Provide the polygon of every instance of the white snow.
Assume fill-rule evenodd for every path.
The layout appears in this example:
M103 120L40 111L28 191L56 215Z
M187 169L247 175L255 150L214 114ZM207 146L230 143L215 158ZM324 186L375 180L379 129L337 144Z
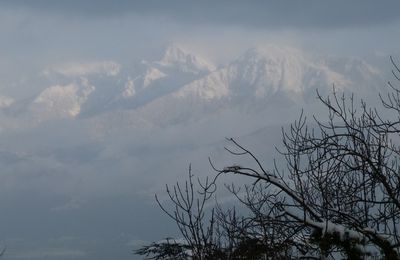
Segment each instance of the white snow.
M143 82L143 87L145 88L149 86L149 85L155 81L163 78L167 76L166 74L156 68L152 67L148 68L145 74Z
M185 98L190 96L193 97L198 97L205 100L218 99L228 96L230 91L229 86L230 81L227 69L223 69L218 71L214 72L203 78L192 82L182 87L179 91L175 93L175 96L179 98Z
M129 76L128 79L126 83L125 84L124 89L122 93L122 97L124 98L128 98L133 97L136 93L134 82Z

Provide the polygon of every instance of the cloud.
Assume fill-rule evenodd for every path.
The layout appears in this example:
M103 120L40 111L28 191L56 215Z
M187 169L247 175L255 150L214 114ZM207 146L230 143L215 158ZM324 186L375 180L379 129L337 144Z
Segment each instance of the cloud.
M255 1L225 0L213 1L209 0L197 1L173 0L169 1L155 0L140 1L122 0L118 1L100 0L72 0L68 1L58 0L39 0L35 1L23 0L6 0L1 2L3 6L32 9L39 12L45 12L69 15L80 15L86 17L103 17L118 16L124 14L135 14L159 17L166 17L181 22L197 24L207 24L236 25L248 27L269 28L335 28L367 26L384 24L400 20L399 6L400 2L393 0L382 1L362 0L348 1L344 0L334 1L320 1L316 0L302 1Z
M103 61L101 62L83 62L67 63L58 65L45 69L43 72L44 75L49 75L52 73L57 73L62 75L71 77L86 76L94 74L104 74L108 76L117 76L120 72L121 67L118 63L111 61Z

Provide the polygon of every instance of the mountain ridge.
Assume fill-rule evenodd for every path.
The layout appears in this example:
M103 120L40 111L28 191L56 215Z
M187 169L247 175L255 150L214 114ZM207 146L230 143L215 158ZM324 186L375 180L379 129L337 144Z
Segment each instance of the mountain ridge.
M142 70L134 71L114 61L87 63L70 63L46 70L46 76L53 79L60 75L64 84L52 84L22 105L5 97L6 102L2 102L2 110L12 110L14 105L22 107L25 115L23 119L34 118L33 124L55 119L66 118L96 121L106 125L109 118L119 114L123 122L119 124L134 126L136 121L152 126L184 122L191 118L198 118L217 111L242 108L248 111L265 109L273 104L282 106L303 105L309 103L315 95L315 90L319 89L322 93L328 93L332 85L341 90L359 90L358 86L369 85L373 82L379 82L381 74L379 69L361 59L349 58L319 57L292 47L269 45L248 50L227 64L217 67L200 56L180 48L175 43L166 48L160 59L155 61L141 61Z

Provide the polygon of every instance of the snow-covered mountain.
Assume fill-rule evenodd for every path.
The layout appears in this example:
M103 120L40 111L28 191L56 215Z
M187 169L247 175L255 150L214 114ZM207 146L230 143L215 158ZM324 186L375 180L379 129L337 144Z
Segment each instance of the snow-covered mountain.
M249 97L247 98L265 99L280 93L285 93L293 99L297 99L302 97L311 90L312 92L317 88L322 88L333 83L343 87L351 83L344 74L340 74L332 70L328 67L318 63L307 57L302 53L297 50L286 48L279 48L272 45L265 49L251 49L227 66L219 70L212 73L205 77L185 86L176 93L176 97L185 98L188 96L197 96L204 99L210 100L215 98L220 99L224 97L228 97L232 99Z
M272 46L267 46L263 48L252 48L228 64L178 88L169 94L163 95L133 110L120 111L118 119L114 118L114 113L109 113L97 121L111 122L114 127L120 122L132 126L140 122L149 125L157 124L166 125L173 123L186 122L190 120L195 121L222 111L240 111L246 113L261 114L268 110L277 110L296 105L303 105L315 101L317 88L322 94L330 92L334 84L337 89L346 90L359 90L358 86L366 86L370 84L372 79L376 82L381 80L379 70L361 60L339 58L335 60L332 56L327 59L313 56L292 48ZM344 68L340 69L338 65L343 64ZM104 126L101 128L106 129L111 126Z
M171 45L166 48L163 56L160 60L154 61L141 61L139 66L135 70L129 67L121 70L121 74L111 77L89 80L95 82L96 90L84 105L80 114L81 117L90 117L99 114L117 109L135 109L157 98L168 94L175 91L184 85L208 74L214 69L214 66L200 57L190 53L175 45ZM106 80L108 84L104 84Z
M158 61L143 61L135 68L122 65L114 61L68 63L51 67L44 70L43 75L48 79L49 85L42 91L30 99L15 102L11 99L4 99L0 108L4 111L20 111L16 113L8 113L9 116L17 117L23 114L25 119L34 118L35 123L60 118L73 118L88 119L105 128L120 125L160 125L183 122L206 116L224 110L262 111L268 109L289 106L296 104L303 105L314 100L316 88L324 93L329 91L334 84L336 88L358 91L373 87L383 81L380 70L360 59L352 58L315 56L294 48L271 45L250 49L225 65L216 66L198 55L189 52L175 45L169 45Z

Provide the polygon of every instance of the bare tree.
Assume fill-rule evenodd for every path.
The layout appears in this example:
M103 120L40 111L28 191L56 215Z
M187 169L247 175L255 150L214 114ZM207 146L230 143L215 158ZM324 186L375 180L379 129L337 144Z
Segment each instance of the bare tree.
M167 185L166 190L170 203L172 203L171 211L164 206L156 195L156 200L159 206L165 214L169 216L176 224L182 236L182 239L169 239L146 246L136 251L137 254L146 255L154 255L154 259L182 259L211 259L212 256L218 253L217 251L214 233L215 229L215 210L206 211L206 204L211 198L215 191L215 178L212 182L207 178L204 184L198 180L198 189L194 185L191 167L189 167L189 176L187 181L182 186L179 182L171 188Z
M345 95L340 95L334 91L331 97L324 98L318 94L319 99L328 110L329 116L325 122L313 117L314 127L310 127L304 114L291 125L288 131L283 131L283 141L284 149L280 152L286 161L287 169L282 170L275 166L272 171L265 169L255 155L234 140L230 140L237 150L230 153L240 156L250 156L257 163L258 168L236 166L226 167L217 171L221 173L231 173L247 176L272 187L268 189L281 200L269 203L271 209L279 205L280 214L285 216L311 234L307 242L317 244L320 255L325 256L338 252L355 259L382 252L386 259L398 259L400 243L399 229L400 215L400 174L399 170L400 142L400 92L390 84L393 92L388 95L386 99L381 98L385 111L380 113L377 109L368 107L364 101L360 101L360 106L356 108L353 95L346 99ZM388 113L394 111L394 116Z
M172 188L166 186L168 200L166 204L161 203L160 199L156 196L156 200L161 210L176 223L182 238L169 238L143 246L135 251L136 254L143 255L155 259L243 259L274 259L279 256L282 260L285 255L289 255L289 242L284 240L290 235L280 226L266 227L269 223L264 220L265 215L261 216L258 211L251 208L256 207L260 209L264 203L255 196L263 193L253 193L253 197L247 197L247 201L240 200L250 210L250 214L246 216L239 215L234 207L226 209L215 203L212 199L216 191L216 182L218 174L211 180L207 178L203 183L199 179L195 186L191 168L189 168L189 175L184 184L176 183ZM274 219L274 223L281 222L290 227L285 221L276 219L272 216L276 211L270 210L270 220ZM237 190L231 185L232 192L237 195ZM252 193L248 188L248 195Z
M342 256L351 259L381 258L392 259L400 259L400 90L393 84L389 82L389 94L379 96L382 108L369 107L365 101L356 102L353 95L338 94L335 89L329 97L323 97L317 92L318 98L327 111L327 117L322 120L313 116L310 122L304 114L287 129L282 131L283 149L279 150L283 163L276 163L268 169L264 166L257 156L234 139L228 139L234 147L226 150L234 156L251 158L254 163L250 165L235 165L219 168L210 161L212 167L217 173L212 181L199 182L199 192L194 188L191 170L189 170L189 179L184 186L176 184L171 191L167 185L167 193L174 209L170 212L157 200L162 210L175 221L184 239L183 243L175 241L173 245L178 247L175 259L319 259ZM207 207L216 190L216 179L227 174L242 175L253 181L250 185L239 187L232 185L226 186L245 210L239 212L234 208L225 209L217 203L214 207ZM165 241L141 249L137 253L160 256L167 251L154 249L158 246L166 246ZM394 67L393 75L400 82L400 70L391 58Z

